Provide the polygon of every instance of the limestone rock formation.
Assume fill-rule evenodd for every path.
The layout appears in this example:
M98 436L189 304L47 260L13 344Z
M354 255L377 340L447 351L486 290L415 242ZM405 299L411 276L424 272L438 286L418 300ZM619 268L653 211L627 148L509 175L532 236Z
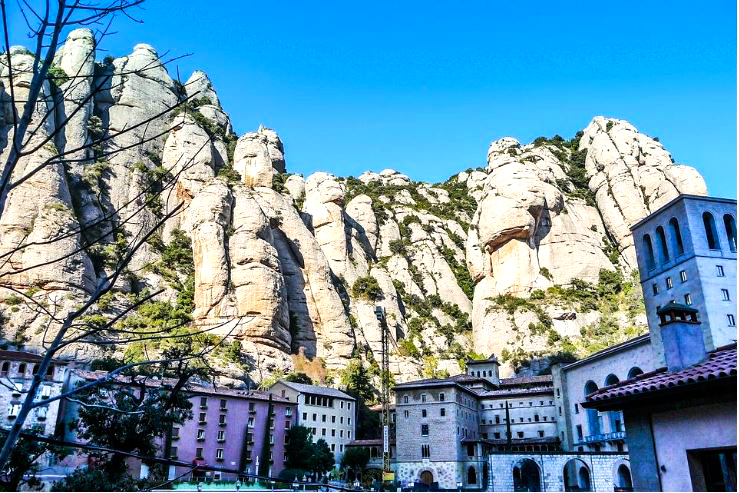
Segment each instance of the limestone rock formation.
M223 338L245 361L231 376L259 381L275 370L290 372L299 362L323 368L336 381L349 361L360 358L377 378L382 336L375 309L383 308L390 331L390 362L396 381L456 373L466 358L495 352L504 363L503 374L524 370L528 361L574 351L581 355L645 329L638 286L630 277L635 265L629 226L680 193L706 194L705 183L695 169L674 163L662 145L624 121L597 117L573 140L540 138L527 145L507 136L490 143L486 167L450 170L451 178L439 183L420 183L395 170L368 171L355 178L317 172L305 177L288 173L282 141L274 130L262 127L237 139L210 78L196 70L183 85L173 80L150 45L137 44L130 55L98 62L91 31L73 30L55 60L55 76L45 84L33 118L42 127L35 139L43 139L61 125L57 137L20 162L17 176L46 162L34 176L13 190L0 220L0 307L4 338L38 343L48 320L19 299L19 292L55 308L61 316L85 300L110 271L122 253L116 249L150 234L115 287L112 304L123 306L146 289L161 291L156 302L173 304L190 295L192 326ZM12 131L7 60L1 57L0 158L7 158ZM16 46L10 50L12 67L20 71L16 87L16 108L27 98L32 55ZM162 259L171 245L192 252L192 268L175 283ZM125 234L107 239L96 249L86 244L120 224ZM54 100L59 103L50 118L42 118ZM51 159L59 150L67 153L68 160ZM61 76L84 76L79 84ZM90 94L99 83L104 90Z

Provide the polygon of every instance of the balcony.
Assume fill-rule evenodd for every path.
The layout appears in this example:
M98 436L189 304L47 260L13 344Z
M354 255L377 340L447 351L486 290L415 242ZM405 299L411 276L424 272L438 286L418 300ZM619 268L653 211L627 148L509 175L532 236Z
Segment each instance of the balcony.
M594 435L589 435L585 437L584 442L588 444L604 442L611 441L624 440L626 436L626 431L618 431L614 432Z

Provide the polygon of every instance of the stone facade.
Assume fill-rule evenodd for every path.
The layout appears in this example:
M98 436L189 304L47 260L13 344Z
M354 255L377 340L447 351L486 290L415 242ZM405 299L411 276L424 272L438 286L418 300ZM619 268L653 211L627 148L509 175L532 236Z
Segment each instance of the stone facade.
M625 437L627 432L622 415L618 411L601 413L593 409L587 410L582 408L586 395L598 389L655 369L655 364L648 334L608 348L576 362L564 366L556 365L552 372L555 391L554 395L559 436L565 451L626 451Z
M301 384L281 380L273 385L270 389L270 393L297 404L297 412L296 423L311 428L314 440L323 439L327 443L334 454L336 463L339 464L345 448L355 437L356 416L356 406L354 398L338 390L332 388Z
M709 351L736 341L736 200L687 195L681 195L632 227L647 315L654 350L660 367L665 364L656 309L672 301L693 306L699 310L698 319L703 324L705 349Z
M521 491L520 486L528 480L533 481L530 491L614 491L615 487L628 488L630 484L630 477L619 476L619 469L623 472L622 466L630 468L628 455L616 453L560 453L551 452L544 454L530 454L494 453L489 456L488 465L493 474L487 478L487 491ZM534 471L539 475L537 482L534 474L525 475ZM517 478L516 467L521 472L521 479ZM535 465L536 469L531 468Z

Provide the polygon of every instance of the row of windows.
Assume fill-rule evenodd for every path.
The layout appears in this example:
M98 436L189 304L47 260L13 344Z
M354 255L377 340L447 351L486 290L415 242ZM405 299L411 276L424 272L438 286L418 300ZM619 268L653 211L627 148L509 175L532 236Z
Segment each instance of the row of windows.
M540 414L535 414L532 421L532 417L527 417L528 422L533 422L547 421L549 420L554 421L554 417L549 417L545 415L540 417ZM506 423L507 419L495 414L494 421L491 418L487 424L501 424L501 422ZM520 417L518 422L526 422L524 417ZM486 424L486 420L482 419L480 424ZM511 423L515 423L516 418L511 418Z
M443 402L445 401L445 394L446 393L442 392L438 394L438 401ZM423 393L420 396L422 404L423 403L427 402L427 394ZM409 396L404 394L403 399L403 403L408 405L409 401Z
M539 400L539 406L545 406L548 401L548 405L553 405L553 400L543 401L545 400ZM512 409L516 407L515 402L511 402L508 407ZM528 407L533 407L535 402L536 401L528 401ZM519 407L524 407L525 401L519 401L518 403ZM498 403L499 408L504 408L504 402ZM496 405L492 404L489 404L489 409L494 409ZM483 410L485 408L485 404L483 402L482 406Z
M657 252L656 257L651 237L648 233L643 235L642 239L648 270L656 268L657 263L666 265L670 260L670 252L664 228L659 226L655 229ZM709 211L702 214L707 247L712 250L721 250L721 244L713 215ZM668 225L673 253L678 257L684 253L684 248L679 225L677 219L674 217L669 220ZM724 228L730 251L736 253L736 226L734 217L726 213L723 217Z
M219 411L227 411L228 407L227 408L228 400L226 399L219 399ZM199 405L200 409L208 409L208 397L200 397L200 401ZM251 414L256 412L256 406L254 402L248 402L248 410ZM287 418L288 417L292 416L292 407L286 407L284 414Z
M446 416L446 408L443 407L439 409L439 415L442 417ZM421 409L421 416L422 418L426 418L428 416L427 409ZM404 416L405 418L409 418L410 414L411 413L407 410L404 411Z
M313 406L329 407L334 408L334 399L335 398L312 394L305 394L304 399L305 404ZM339 399L340 409L344 409L346 404L346 410L351 410L351 402L346 402L343 400ZM285 390L282 391L282 396L285 397Z
M302 417L303 421L307 421L308 416L308 412L303 412ZM321 422L327 422L327 415L323 414L321 417ZM352 417L347 417L347 425L351 426L352 421ZM312 421L318 421L316 413L312 413ZM342 424L344 423L344 417L340 415L339 419L339 423ZM331 416L331 423L336 423L336 416Z
M716 269L717 277L725 277L724 269L722 265L716 265ZM673 282L671 277L667 276L665 279L665 286L668 290L673 288ZM679 272L679 276L682 283L687 282L688 278L686 271L683 270ZM654 296L660 292L658 283L652 283L652 289ZM726 292L726 296L728 296L728 290L722 288L722 293ZM729 300L725 296L724 300Z
M346 437L347 439L351 439L352 434L352 430L346 430ZM321 436L325 437L326 435L327 437L327 429L322 427L321 432ZM339 430L339 438L344 438L344 430ZM311 431L313 435L317 435L317 428L313 427ZM331 436L334 437L336 436L336 431L335 429L331 429Z
M0 377L5 377L14 376L26 378L36 374L38 367L38 363L30 367L30 374L28 371L29 368L27 364L23 362L19 364L14 375L11 375L11 363L8 361L4 361L0 366ZM54 365L50 365L46 372L45 380L49 380L52 379L55 369Z

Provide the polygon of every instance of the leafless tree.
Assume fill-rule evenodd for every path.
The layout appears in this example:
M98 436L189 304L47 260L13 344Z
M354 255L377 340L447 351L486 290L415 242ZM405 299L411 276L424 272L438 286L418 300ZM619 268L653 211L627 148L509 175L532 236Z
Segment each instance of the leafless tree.
M153 224L135 219L141 214L148 213L161 198L174 194L178 178L193 165L193 157L167 168L158 178L125 203L105 210L102 216L91 222L80 222L78 227L62 230L49 239L28 242L28 235L7 251L0 253L0 286L11 291L28 307L47 320L43 329L43 353L18 414L0 450L0 471L4 468L31 411L60 399L75 399L75 394L144 365L164 370L178 364L190 365L194 361L207 366L206 356L218 348L227 335L205 337L213 328L193 329L187 318L151 328L132 327L124 322L141 307L161 295L165 289L144 290L126 304L117 307L113 314L100 315L99 307L102 299L120 283L134 257L144 245L156 239L165 223L183 211L186 206L181 200L176 206L157 216ZM90 160L79 156L81 151L94 151L97 159L107 159L136 146L143 146L167 135L171 128L141 137L133 144L126 146L105 145L125 134L138 135L155 122L182 112L190 111L194 95L180 97L177 103L126 128L90 136L83 145L57 150L34 166L19 172L19 162L52 144L72 118L104 89L110 90L112 76L94 77L90 92L70 110L66 108L64 120L57 121L50 132L44 126L55 114L56 106L65 102L65 91L72 91L77 83L90 83L90 75L72 74L61 93L51 98L44 92L53 64L68 30L84 26L92 29L97 46L108 35L114 18L122 16L136 22L137 10L144 0L40 0L33 6L29 0L19 0L14 7L27 23L29 37L35 43L34 60L30 73L16 74L11 58L8 12L5 0L0 0L4 34L5 53L0 56L7 72L5 91L9 94L12 112L8 143L0 155L0 218L7 209L9 194L42 170L56 164ZM55 358L66 349L86 344L102 348L154 341L176 341L201 337L205 340L196 350L163 356L155 352L115 369L106 376L52 398L37 399L40 387ZM92 252L97 246L115 244L120 232L136 230L134 235L124 235L115 264L98 276L97 284L73 310L63 310L53 302L39 300L3 279L58 262L63 262L73 255ZM14 256L31 247L50 246L73 236L83 238L78 248L41 263L3 270ZM161 56L151 66L135 70L137 75L173 63L178 58ZM17 99L19 76L26 82L23 100ZM243 321L231 321L232 328ZM8 386L10 382L0 380L0 385Z

